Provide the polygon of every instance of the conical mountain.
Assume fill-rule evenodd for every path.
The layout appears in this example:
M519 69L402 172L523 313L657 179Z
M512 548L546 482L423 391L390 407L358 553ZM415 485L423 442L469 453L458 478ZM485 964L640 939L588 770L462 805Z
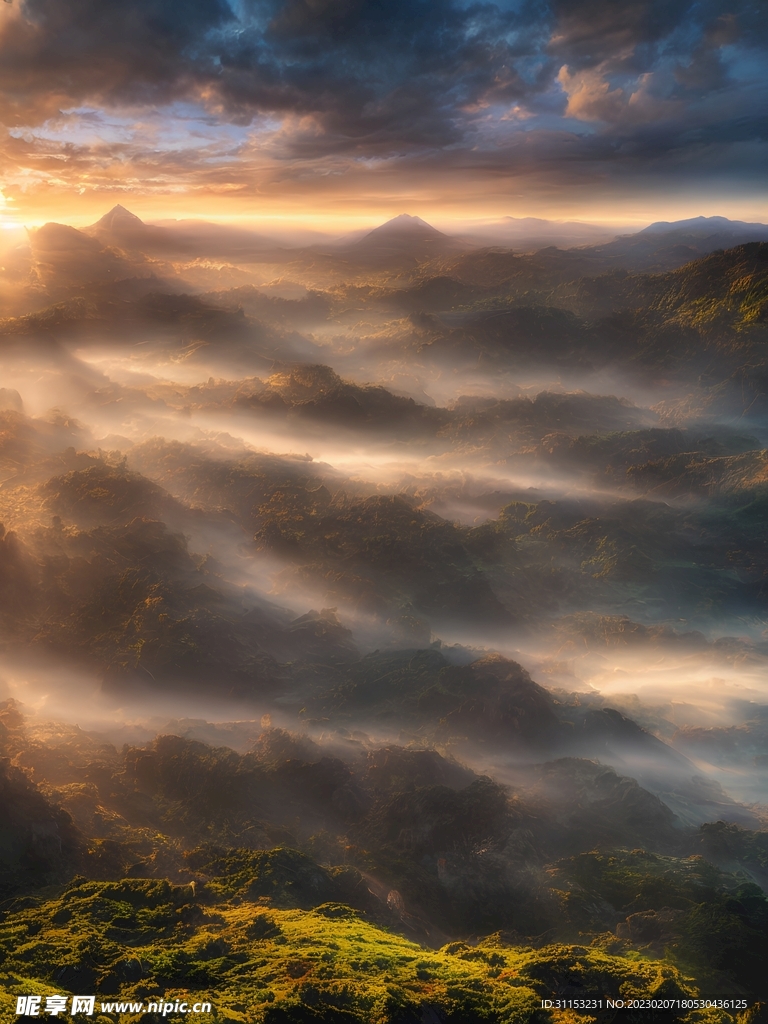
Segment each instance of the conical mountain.
M395 265L404 267L446 254L465 250L472 247L465 242L445 234L436 229L419 217L406 214L401 214L371 231L348 247L349 256L361 260L367 265L386 266Z
M442 243L450 241L448 236L436 229L419 217L406 214L401 214L372 230L356 243L357 246L384 245L389 246L401 244L406 245L411 245L415 242L425 242Z
M198 256L224 258L240 258L262 252L266 249L278 247L278 243L249 229L199 220L175 221L160 224L143 222L140 218L118 203L97 222L84 230L103 244L169 258L193 258Z
M83 229L85 233L99 240L103 245L116 246L123 249L144 249L149 245L156 241L157 229L144 223L140 218L118 203L94 224Z
M145 227L144 222L137 216L118 203L89 229L95 233L106 231L111 232L129 230L137 231Z

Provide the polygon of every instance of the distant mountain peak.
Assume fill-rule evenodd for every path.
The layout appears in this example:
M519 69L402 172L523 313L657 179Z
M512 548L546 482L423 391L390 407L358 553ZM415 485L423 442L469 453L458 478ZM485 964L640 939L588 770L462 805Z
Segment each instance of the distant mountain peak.
M437 231L420 217L403 213L393 218L381 225L379 229L389 227L398 227L419 226L429 228L430 230Z
M765 227L763 224L734 221L722 216L699 216L692 218L670 222L662 221L653 223L638 233L639 235L668 233L674 231L689 231L693 232L712 231L737 231L747 229L758 230Z
M145 226L143 221L137 216L120 204L117 204L91 227L96 228L100 228L106 230L112 230L119 225L124 228L129 227L137 228Z
M411 246L417 244L444 242L449 240L447 236L433 227L421 218L407 214L400 214L369 232L356 243L357 247L365 248L371 246Z

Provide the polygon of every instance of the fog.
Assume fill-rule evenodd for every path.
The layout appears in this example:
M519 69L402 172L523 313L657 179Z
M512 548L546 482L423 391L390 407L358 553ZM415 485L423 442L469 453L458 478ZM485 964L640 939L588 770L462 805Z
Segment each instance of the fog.
M629 913L601 891L584 919L562 910L561 894L578 892L584 858L652 858L642 871L688 872L705 856L728 894L742 881L768 883L757 849L768 822L768 618L765 533L768 417L762 320L742 321L723 280L757 295L765 272L749 244L665 269L671 250L662 237L651 275L605 243L522 253L403 221L346 239L280 238L197 224L143 225L116 211L83 232L53 224L5 246L0 345L0 737L12 787L32 786L48 816L78 831L69 863L57 872L206 881L189 859L195 850L294 848L324 871L352 872L381 922L429 946L500 930L530 944L618 933ZM671 914L663 896L642 913ZM720 312L702 320L701 302Z

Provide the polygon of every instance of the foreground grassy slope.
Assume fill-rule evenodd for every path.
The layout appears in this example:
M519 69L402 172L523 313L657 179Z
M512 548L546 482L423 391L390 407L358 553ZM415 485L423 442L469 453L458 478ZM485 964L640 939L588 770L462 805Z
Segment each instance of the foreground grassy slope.
M760 997L768 951L768 901L765 895L765 832L724 824L684 828L658 796L606 766L574 756L520 768L515 786L505 787L432 750L390 746L367 751L352 743L346 760L305 736L264 728L247 754L172 735L122 751L70 726L28 723L13 701L0 710L0 923L7 926L6 967L66 985L66 977L49 973L68 964L77 969L74 976L94 992L129 949L164 941L169 949L184 950L191 934L184 930L242 905L307 912L325 904L346 905L372 925L434 948L498 932L514 946L584 945L674 966L709 995ZM486 717L497 720L511 744L517 719L551 732L553 713L535 684L513 663L484 659L444 677L440 692L427 685L433 701L465 680L487 713L470 719L479 729ZM559 706L573 729L595 740L621 740L623 750L667 751L669 771L676 772L676 754L615 711ZM399 685L402 658L370 663L381 695ZM75 921L103 931L107 945L79 933L50 938L50 927ZM90 897L124 884L138 887L138 899L99 895L92 918ZM427 683L443 661L433 650L420 663ZM37 912L46 901L64 899L68 905ZM505 690L495 675L501 667L508 673ZM137 980L160 977L143 967ZM411 657L412 685L420 664Z
M1 1021L15 1020L15 995L25 993L47 994L69 992L143 1001L212 998L216 1021L249 1022L307 1021L398 1022L433 1020L460 1022L521 1022L549 1018L540 1010L540 999L558 994L565 997L588 993L619 997L684 997L696 993L690 982L669 963L607 953L598 947L554 945L538 949L509 947L494 936L474 946L459 942L431 951L372 924L343 904L325 903L310 911L274 908L266 896L224 898L217 886L175 886L163 880L128 879L116 882L75 881L59 895L8 914L0 930L3 994Z

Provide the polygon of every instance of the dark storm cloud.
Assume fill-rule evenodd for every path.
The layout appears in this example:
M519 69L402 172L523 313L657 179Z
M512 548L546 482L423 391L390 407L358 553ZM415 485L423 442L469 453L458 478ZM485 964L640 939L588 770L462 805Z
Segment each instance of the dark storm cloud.
M554 0L551 9L554 19L554 29L549 51L558 59L579 68L595 66L609 60L625 60L636 53L641 63L643 58L647 60L653 47L672 33L689 15L690 4L663 0Z
M512 63L524 49L508 36L524 25L527 18L491 5L460 6L428 0L375 2L371 0L294 0L288 3L250 3L237 16L220 0L205 0L175 5L149 0L133 0L121 5L106 5L100 0L25 0L20 17L9 20L0 41L2 87L8 112L24 124L67 103L161 103L198 94L217 111L247 124L258 111L326 116L333 128L346 124L353 137L376 135L383 130L427 133L427 141L446 142L453 138L449 113L488 94L508 100L526 91Z
M385 4L364 0L318 3L298 0L275 8L263 29L253 27L233 41L223 39L220 56L222 71L216 91L224 108L247 119L255 108L266 106L276 111L315 115L324 137L315 142L321 150L363 147L375 151L383 146L442 146L460 141L470 106L491 100L507 103L524 95L530 89L515 67L515 59L538 44L539 26L524 17L489 4L464 8L431 0L392 0Z
M210 61L205 42L208 33L234 19L224 0L187 0L182 4L170 4L161 0L129 0L125 3L109 4L94 0L24 0L17 18L6 12L0 35L0 80L7 123L15 118L27 124L64 106L88 100L106 103L166 100L185 91L191 74L199 76Z
M6 9L0 28L0 80L6 125L33 126L79 104L102 108L161 106L182 100L199 106L213 122L249 126L269 116L283 125L272 136L269 153L278 159L320 160L334 156L407 158L415 153L459 148L488 151L490 162L508 160L512 134L561 131L564 160L588 158L597 145L612 160L677 151L686 132L751 140L763 138L765 95L757 69L765 57L764 32L756 3L679 0L568 0L468 3L451 0L259 0L126 1L108 5L102 0L25 0L19 8Z

